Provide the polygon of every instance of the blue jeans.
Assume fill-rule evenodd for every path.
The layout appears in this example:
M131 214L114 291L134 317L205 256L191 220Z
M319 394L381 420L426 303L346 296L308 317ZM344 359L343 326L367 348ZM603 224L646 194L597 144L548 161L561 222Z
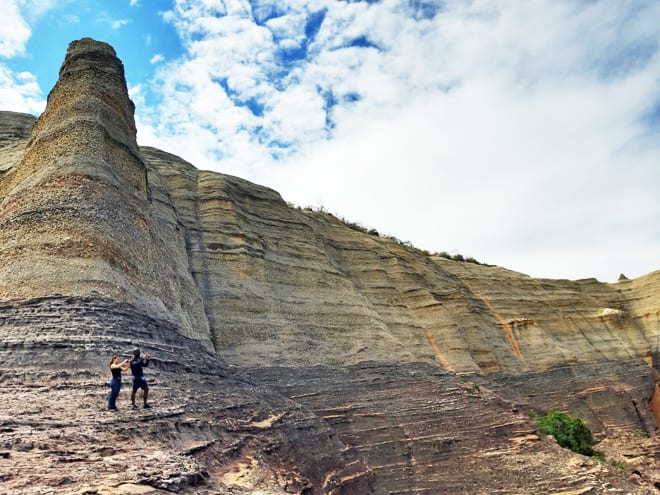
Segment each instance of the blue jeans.
M115 409L116 405L115 405L117 397L118 397L121 386L121 380L119 379L113 378L110 383L111 390L108 397L108 409Z

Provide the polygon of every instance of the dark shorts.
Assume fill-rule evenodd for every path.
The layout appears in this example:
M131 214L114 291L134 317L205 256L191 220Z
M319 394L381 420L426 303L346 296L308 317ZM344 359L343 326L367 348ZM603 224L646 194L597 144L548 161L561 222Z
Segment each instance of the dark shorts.
M143 377L132 377L133 386L132 388L133 392L137 391L139 389L148 390L147 380Z

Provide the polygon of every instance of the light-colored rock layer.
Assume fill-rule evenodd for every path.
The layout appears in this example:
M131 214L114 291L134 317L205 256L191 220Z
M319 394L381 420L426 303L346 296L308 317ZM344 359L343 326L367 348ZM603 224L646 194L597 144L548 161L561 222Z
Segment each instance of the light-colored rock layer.
M349 364L366 360L439 362L443 367L461 372L494 372L517 373L542 370L555 366L613 359L648 358L659 335L658 316L660 276L651 275L635 281L607 284L592 279L579 281L536 279L504 269L431 257L390 240L356 231L329 215L291 208L275 192L230 176L199 171L172 155L148 148L142 150L145 161L165 179L177 216L183 224L194 276L203 298L218 352L237 364L305 365L314 363Z
M147 168L148 199L135 200L127 213L123 195L114 201L125 206L100 206L120 188L89 180L84 187L74 184L80 171L34 185L24 215L11 208L11 198L3 198L2 252L9 262L4 264L3 298L27 298L55 293L98 293L141 305L153 314L178 323L184 334L213 344L220 354L235 364L266 365L354 364L366 360L398 362L428 361L459 372L520 373L600 360L643 359L649 364L660 349L660 272L611 285L591 279L577 281L536 279L501 268L458 262L431 256L388 239L360 233L327 214L289 207L275 191L223 174L200 171L176 156L151 148L141 148L139 156ZM0 167L8 171L0 187L0 194L7 195L7 181L17 166L17 151L23 148L31 119L3 112L0 134L11 136L0 149ZM56 167L42 176L62 175ZM121 225L138 225L138 230L121 229Z

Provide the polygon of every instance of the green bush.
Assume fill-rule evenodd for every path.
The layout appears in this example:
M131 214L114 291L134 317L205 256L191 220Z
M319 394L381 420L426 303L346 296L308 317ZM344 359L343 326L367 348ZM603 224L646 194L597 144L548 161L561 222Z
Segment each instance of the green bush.
M562 447L568 448L577 453L592 456L597 453L592 449L596 443L589 428L584 421L578 418L562 412L558 410L555 410L537 418L537 426L542 433L552 435Z

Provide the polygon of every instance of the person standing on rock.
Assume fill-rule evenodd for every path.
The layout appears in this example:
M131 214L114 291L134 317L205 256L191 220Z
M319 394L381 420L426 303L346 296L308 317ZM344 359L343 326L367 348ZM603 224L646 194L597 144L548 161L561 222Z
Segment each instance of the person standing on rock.
M129 363L128 359L126 359L120 363L118 355L113 355L111 359L110 366L112 377L110 384L111 390L109 394L107 408L111 411L116 411L116 400L119 394L121 386L121 373L128 370Z
M144 357L140 357L140 350L136 348L133 352L133 358L130 362L133 384L131 397L132 407L137 410L137 406L135 402L136 392L140 387L143 391L143 396L144 408L151 408L147 401L149 388L145 377L143 368L148 366L150 357L149 354L145 354Z

